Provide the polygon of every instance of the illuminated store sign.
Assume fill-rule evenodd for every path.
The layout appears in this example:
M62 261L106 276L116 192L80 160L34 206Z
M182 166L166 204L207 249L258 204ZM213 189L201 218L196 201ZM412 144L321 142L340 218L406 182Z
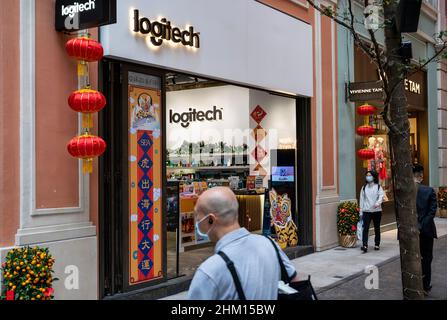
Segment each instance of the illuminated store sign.
M61 31L72 32L85 29L98 27L104 25L116 23L116 0L81 0L77 1L73 0L56 0L55 5L55 27L57 31Z
M172 109L169 111L169 115L170 123L181 123L182 128L187 128L191 122L199 121L200 122L207 121L211 121L222 120L222 116L223 108L219 110L215 105L212 110L204 111L198 111L195 109L189 108L189 112L179 113L174 113Z
M181 45L199 48L200 46L200 34L194 31L194 27L190 26L187 30L181 30L180 28L172 26L170 21L163 17L160 21L151 21L145 17L140 18L140 14L139 10L134 10L134 26L133 31L136 33L140 33L144 35L150 35L150 41L155 46L161 46L164 40L183 44Z

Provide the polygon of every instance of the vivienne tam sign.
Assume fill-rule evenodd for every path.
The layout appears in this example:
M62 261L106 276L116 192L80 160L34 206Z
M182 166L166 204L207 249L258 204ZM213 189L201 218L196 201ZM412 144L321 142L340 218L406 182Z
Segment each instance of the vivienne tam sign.
M116 23L116 0L56 0L55 9L55 27L57 31L62 31L73 32L85 29Z

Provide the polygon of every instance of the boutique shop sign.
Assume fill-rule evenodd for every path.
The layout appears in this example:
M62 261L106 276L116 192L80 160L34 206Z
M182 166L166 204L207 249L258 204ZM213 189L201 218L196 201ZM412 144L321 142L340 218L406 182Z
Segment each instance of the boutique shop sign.
M57 31L75 32L80 30L102 26L116 23L116 0L56 0L55 5L55 27Z
M351 102L357 102L355 101L363 102L377 100L383 100L384 94L383 89L383 85L382 81L371 81L369 82L361 82L349 83L347 87L348 97ZM419 81L412 79L414 80L404 79L404 86L406 91L411 94L422 95L422 90L423 86Z
M163 18L158 21L151 20L146 17L142 17L139 10L135 9L133 13L133 32L141 35L150 37L150 41L154 46L158 47L162 45L164 41L169 41L173 43L179 43L186 47L200 48L200 33L194 31L194 27L190 26L183 30L181 28L175 27L172 24L167 18Z

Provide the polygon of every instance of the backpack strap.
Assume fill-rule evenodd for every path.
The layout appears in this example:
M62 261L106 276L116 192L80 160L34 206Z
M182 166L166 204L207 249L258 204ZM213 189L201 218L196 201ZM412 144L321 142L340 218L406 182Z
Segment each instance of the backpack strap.
M238 295L240 300L246 300L246 298L239 278L233 262L224 252L220 251L217 254L224 260L232 276Z
M275 241L268 236L264 235L272 244L276 252L277 256L281 271L281 279L284 283L288 284L291 280L289 276L288 275L287 271L280 255L278 248L274 242Z

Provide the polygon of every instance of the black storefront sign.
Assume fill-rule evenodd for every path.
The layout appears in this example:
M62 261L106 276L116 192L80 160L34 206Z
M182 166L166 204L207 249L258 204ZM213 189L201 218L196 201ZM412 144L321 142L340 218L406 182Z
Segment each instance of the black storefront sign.
M348 98L351 102L362 101L362 102L376 100L383 100L384 93L383 92L383 85L382 81L373 81L369 82L361 82L349 83L347 88Z
M62 31L73 32L85 29L116 23L116 0L56 0L55 9L55 27L57 31Z

